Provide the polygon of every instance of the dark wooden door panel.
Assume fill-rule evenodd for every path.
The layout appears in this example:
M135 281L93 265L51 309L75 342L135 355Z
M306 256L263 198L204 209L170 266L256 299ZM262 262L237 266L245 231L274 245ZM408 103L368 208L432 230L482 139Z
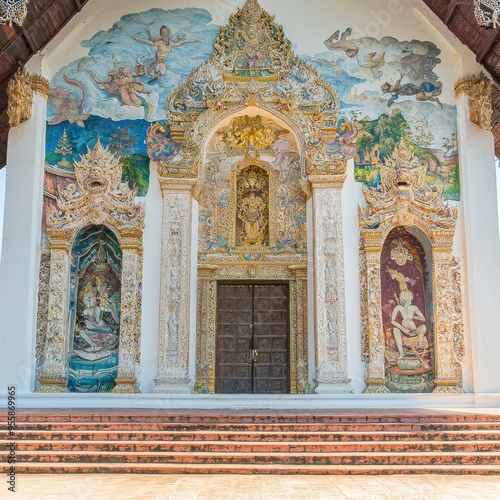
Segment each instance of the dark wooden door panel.
M258 360L254 365L254 393L288 393L289 377L288 352L289 339L288 332L288 287L284 285L255 285L254 292L254 347L258 353Z
M289 392L289 359L288 286L283 284L273 285L250 284L246 285L219 284L218 305L216 391L220 393L258 393L279 394ZM252 359L252 349L257 351L258 357Z
M218 292L218 305L217 352L217 364L216 393L252 393L252 371L251 356L252 334L252 318L253 314L252 297L253 291L250 286L220 285Z

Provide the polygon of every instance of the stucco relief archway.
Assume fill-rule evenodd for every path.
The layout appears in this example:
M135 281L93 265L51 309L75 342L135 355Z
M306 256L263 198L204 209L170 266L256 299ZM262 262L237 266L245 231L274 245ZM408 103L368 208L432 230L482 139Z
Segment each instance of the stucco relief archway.
M190 392L193 386L189 378L189 344L191 295L192 263L197 258L197 370L195 390L212 393L214 385L215 292L217 280L232 279L287 280L291 285L292 364L291 392L305 392L309 376L307 368L307 313L315 317L316 392L343 392L351 390L347 374L341 192L345 176L347 158L353 155L355 131L349 123L338 120L339 101L335 93L312 68L295 56L281 26L253 0L248 0L220 31L214 45L214 56L190 75L187 81L171 94L167 108L167 116L173 138L182 144L178 154L169 161L158 165L164 203L162 272L158 372L153 392ZM251 166L266 173L270 188L267 200L252 195L253 187L247 187L244 204L238 205L238 176ZM298 210L295 229L279 227L284 210L279 200L290 198L285 181L293 171L293 197L301 197L300 207L310 200L312 220L304 222L305 210ZM313 256L314 303L314 311L307 311L307 250ZM226 183L227 207L220 204L220 197L209 208L205 206L207 196L213 196L221 177ZM199 235L192 221L194 200L200 200L200 218L204 218ZM259 47L259 59L249 63L245 46ZM238 219L246 229L245 245L235 234ZM245 218L243 207L252 205L254 216ZM269 211L267 220L257 212L266 203ZM313 248L307 249L307 231L312 232ZM285 135L292 147L277 147ZM230 232L214 227L231 224ZM212 189L206 189L207 182L213 184Z
M309 393L308 371L307 286L307 198L302 188L307 183L302 174L300 147L293 132L281 120L269 118L272 114L261 109L250 107L222 121L212 132L204 151L202 187L199 194L198 253L196 371L195 391L215 393L215 367L217 283L224 281L287 281L290 288L289 324L290 328L290 393Z
M402 140L391 156L381 168L381 182L378 189L363 187L367 206L359 209L361 232L360 252L363 360L366 364L366 393L401 392L427 392L462 393L462 363L464 355L460 262L452 254L457 214L457 210L444 201L442 185L436 192L426 191L424 186L426 167ZM384 300L387 296L387 274L400 285L393 292L394 300ZM396 342L393 358L388 345L388 340ZM386 247L392 243L388 260ZM383 308L390 308L390 315Z
M74 392L95 392L111 390L118 393L137 393L137 369L140 357L142 264L142 243L144 223L144 207L134 202L135 191L122 181L122 166L119 159L102 146L99 140L94 148L74 164L77 183L69 185L58 194L57 207L48 212L47 220L50 255L49 296L46 334L43 343L43 357L37 376L38 387L35 392L67 392L69 387ZM102 315L107 313L112 317L107 322ZM79 342L74 341L78 331ZM102 361L97 368L95 361ZM94 376L98 371L103 377Z

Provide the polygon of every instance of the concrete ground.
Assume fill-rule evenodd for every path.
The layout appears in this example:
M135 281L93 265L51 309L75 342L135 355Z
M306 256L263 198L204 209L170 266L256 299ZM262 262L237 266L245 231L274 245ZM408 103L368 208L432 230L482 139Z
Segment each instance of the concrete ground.
M273 499L314 500L347 499L360 500L365 499L412 500L455 500L459 499L476 500L500 500L500 476L445 476L441 475L403 476L296 476L252 475L113 475L95 474L91 475L17 475L16 480L16 493L8 492L6 482L1 482L0 499L29 500L126 500L130 499L139 500L202 500L236 500Z

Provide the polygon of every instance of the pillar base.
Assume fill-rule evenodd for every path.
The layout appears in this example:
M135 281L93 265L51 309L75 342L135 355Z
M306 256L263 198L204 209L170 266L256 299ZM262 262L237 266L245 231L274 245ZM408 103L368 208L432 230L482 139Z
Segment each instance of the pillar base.
M136 379L116 379L116 385L111 392L121 394L138 394L141 392L136 386Z
M34 390L35 393L68 393L70 392L67 386L67 381L59 379L39 379L40 386Z
M387 388L385 384L385 380L368 380L366 381L367 387L364 389L363 394L385 394L390 393L389 389Z
M343 379L345 380L331 381L325 381L317 380L317 385L315 389L315 394L333 394L352 393L351 380L349 379Z
M150 393L157 394L190 394L192 393L191 389L189 385L189 380L162 380L154 379L155 384Z
M434 382L436 386L432 393L447 394L464 394L461 382L454 380L440 380L436 379Z

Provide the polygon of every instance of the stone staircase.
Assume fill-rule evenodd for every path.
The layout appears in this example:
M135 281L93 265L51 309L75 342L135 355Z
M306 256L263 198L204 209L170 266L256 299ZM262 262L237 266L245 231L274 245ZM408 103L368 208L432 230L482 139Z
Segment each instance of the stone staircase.
M16 473L177 473L302 474L500 474L500 417L492 415L429 412L425 414L402 410L379 412L354 410L350 411L258 411L252 413L237 411L150 411L94 410L94 414L87 410L43 413L39 410L19 414L14 438L17 443ZM7 470L8 445L13 441L7 436L6 415L0 415L0 455L3 471Z

